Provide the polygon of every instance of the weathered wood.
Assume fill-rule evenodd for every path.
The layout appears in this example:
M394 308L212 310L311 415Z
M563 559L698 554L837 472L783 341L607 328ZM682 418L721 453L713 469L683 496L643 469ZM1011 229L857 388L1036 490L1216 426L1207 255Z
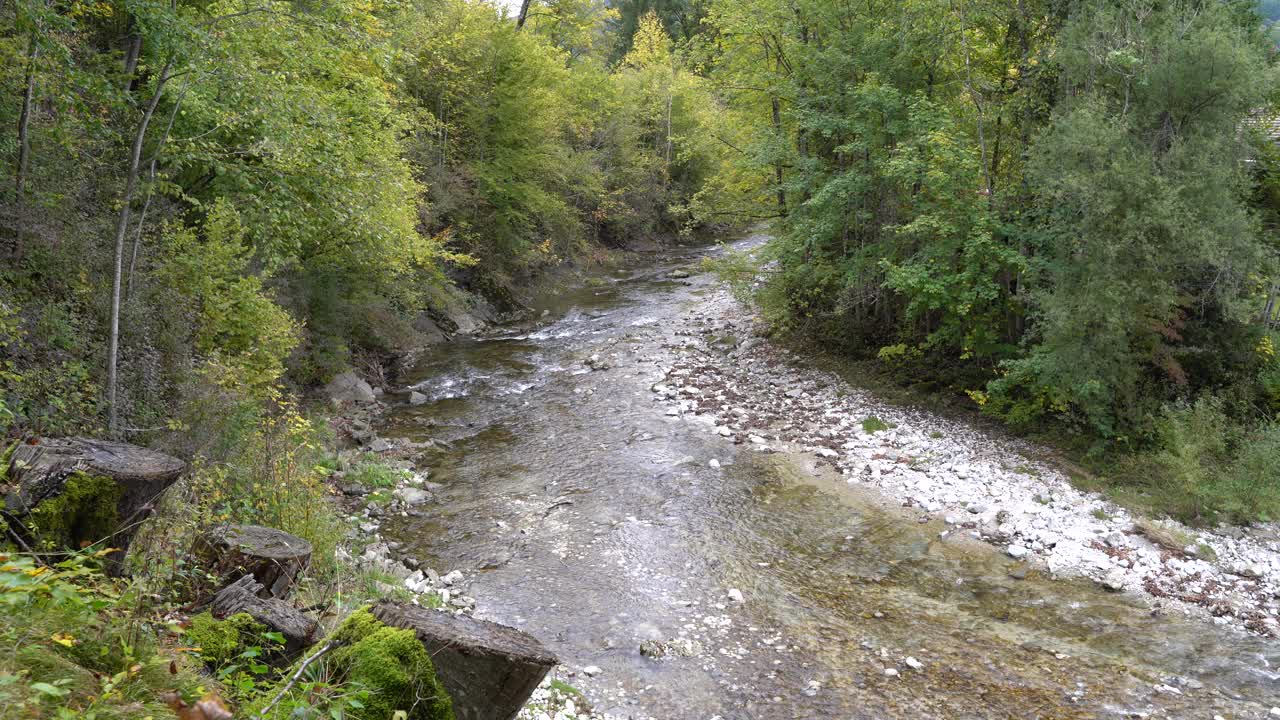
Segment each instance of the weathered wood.
M412 629L432 657L439 679L452 698L454 711L458 720L510 720L516 716L534 690L558 660L535 638L521 631L494 623L460 615L383 600L372 607L373 616L389 626Z
M114 528L99 537L88 536L102 532L100 528L90 527L89 519L101 508L86 507L72 509L73 515L64 516L67 541L74 547L101 542L120 551L109 556L109 571L118 572L128 548L141 522L151 514L158 498L183 472L185 464L177 458L130 444L74 437L70 438L36 438L19 445L12 454L4 476L5 511L18 533L31 537L23 521L43 503L62 496L71 478L79 475L113 480L118 488Z
M283 654L288 661L297 656L302 650L311 645L318 623L284 600L259 597L264 586L251 575L245 575L215 594L210 604L210 612L219 620L240 613L247 613L270 630L280 633L285 639Z
M286 598L291 591L294 582L309 564L312 548L306 540L274 528L252 525L221 525L208 530L197 539L193 552L219 580L219 586L251 574L261 587L257 594L262 597Z

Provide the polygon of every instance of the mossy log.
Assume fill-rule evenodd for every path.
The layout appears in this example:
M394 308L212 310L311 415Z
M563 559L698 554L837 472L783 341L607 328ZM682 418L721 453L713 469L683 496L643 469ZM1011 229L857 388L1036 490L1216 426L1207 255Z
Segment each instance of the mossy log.
M245 575L214 595L209 607L210 611L215 618L222 619L244 612L271 631L279 632L284 638L283 656L290 660L313 642L318 623L285 601L275 598L263 598L259 596L264 586L256 580L253 575Z
M538 640L521 631L491 622L401 603L383 600L370 609L375 618L388 626L412 630L430 655L440 682L451 698L457 720L510 720L516 716L534 690L558 661Z
M294 583L311 561L312 547L306 540L277 529L253 525L221 525L206 531L196 541L192 552L218 580L218 588L249 574L262 586L256 593L263 598L286 598L291 591Z
M108 557L108 571L118 574L129 545L142 521L149 516L161 494L181 475L185 468L183 461L165 454L124 443L74 437L70 438L36 438L15 446L0 474L5 498L5 514L16 533L32 543L74 549L96 544L119 550Z

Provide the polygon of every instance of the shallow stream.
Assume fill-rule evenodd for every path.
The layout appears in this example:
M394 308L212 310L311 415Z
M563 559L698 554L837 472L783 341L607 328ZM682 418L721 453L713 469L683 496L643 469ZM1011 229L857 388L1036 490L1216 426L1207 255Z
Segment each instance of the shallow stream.
M851 487L805 455L761 452L716 435L695 418L668 415L650 392L692 333L706 300L723 290L695 269L698 255L716 250L691 250L650 266L595 278L587 285L539 301L540 321L438 346L420 360L407 381L430 399L422 406L396 405L379 430L382 435L440 443L426 458L431 480L444 486L422 517L393 520L385 531L437 571L463 570L479 616L529 631L560 656L570 671L596 665L600 673L571 678L599 711L632 718L1091 718L1096 717L1263 718L1280 699L1280 643L1235 634L1209 624L1153 614L1138 600L1105 592L1088 582L1052 579L976 542L940 542L938 523L927 523L867 490ZM655 659L639 652L648 639L679 650ZM582 363L596 353L612 367L594 372ZM691 279L670 279L677 266L694 269Z

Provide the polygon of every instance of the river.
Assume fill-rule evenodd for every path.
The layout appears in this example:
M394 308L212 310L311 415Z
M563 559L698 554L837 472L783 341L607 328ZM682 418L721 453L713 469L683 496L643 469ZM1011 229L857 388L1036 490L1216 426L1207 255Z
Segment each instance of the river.
M715 434L696 418L671 414L650 392L697 334L705 305L725 291L694 265L706 248L682 251L645 266L599 275L583 286L535 300L539 320L434 347L404 379L429 398L424 405L395 404L378 431L386 437L439 442L425 466L443 488L422 516L391 520L384 531L433 569L464 572L467 593L478 599L476 615L529 631L558 655L597 711L628 718L1091 718L1096 717L1263 718L1277 701L1280 644L1192 620L1154 615L1135 597L1105 592L1092 583L1011 571L1011 559L982 543L939 542L937 529L872 491L851 485L805 453L766 453ZM597 353L610 367L594 370L583 363ZM672 268L694 268L691 278L671 278Z

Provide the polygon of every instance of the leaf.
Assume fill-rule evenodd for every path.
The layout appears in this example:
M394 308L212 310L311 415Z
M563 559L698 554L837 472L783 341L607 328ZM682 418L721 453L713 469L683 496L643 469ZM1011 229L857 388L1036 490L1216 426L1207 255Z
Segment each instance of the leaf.
M67 633L55 633L51 636L51 640L59 644L69 648L74 646L77 641L73 636Z
M31 688L42 694L52 697L63 697L69 694L70 691L44 682L35 682L30 685Z

